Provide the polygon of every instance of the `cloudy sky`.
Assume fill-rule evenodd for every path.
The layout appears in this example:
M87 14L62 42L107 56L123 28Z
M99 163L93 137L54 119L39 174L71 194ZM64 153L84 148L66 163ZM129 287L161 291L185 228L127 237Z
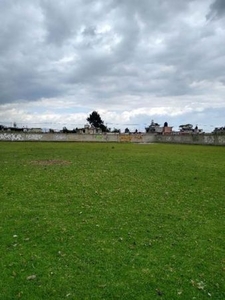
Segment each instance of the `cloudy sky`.
M11 125L15 121L19 126L61 128L65 125L69 128L81 127L86 123L86 119L93 110L97 110L108 127L125 128L144 130L145 126L150 124L151 120L162 124L166 121L177 130L180 124L191 123L211 132L216 126L225 126L225 0L56 0L0 0L0 124Z

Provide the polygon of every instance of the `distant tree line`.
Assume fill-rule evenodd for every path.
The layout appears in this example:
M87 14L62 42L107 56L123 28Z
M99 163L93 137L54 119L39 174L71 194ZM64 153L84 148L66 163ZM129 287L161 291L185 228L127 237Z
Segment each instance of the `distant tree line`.
M64 126L60 132L65 133L85 133L87 128L91 130L95 130L96 133L100 132L105 133L116 133L120 134L121 130L117 128L112 129L106 126L100 115L97 111L93 111L86 120L90 124L85 126L85 128L77 128L70 130ZM18 127L16 122L14 122L13 125L8 127L0 124L0 131L4 131L25 132L39 132L43 130L40 128L29 128L21 127L23 128ZM152 120L149 126L145 128L146 133L162 133L164 128L168 128L168 122L164 122L164 125L162 126ZM195 129L192 124L184 124L179 126L180 133L190 133L194 132L196 133L200 133L203 131L196 126ZM223 133L225 134L225 126L223 127L216 127L213 131L214 134ZM128 127L124 131L125 134L131 134L131 133L135 134L140 133L136 128L132 133ZM53 129L49 129L50 134L56 131Z

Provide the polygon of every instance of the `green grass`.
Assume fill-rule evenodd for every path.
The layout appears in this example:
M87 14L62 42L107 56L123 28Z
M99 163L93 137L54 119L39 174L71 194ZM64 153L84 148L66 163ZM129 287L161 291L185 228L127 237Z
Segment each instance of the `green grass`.
M58 143L0 142L0 268L0 298L5 300L20 299L148 299L225 299L225 248L224 227L225 173L225 147L153 144L149 145L133 144Z

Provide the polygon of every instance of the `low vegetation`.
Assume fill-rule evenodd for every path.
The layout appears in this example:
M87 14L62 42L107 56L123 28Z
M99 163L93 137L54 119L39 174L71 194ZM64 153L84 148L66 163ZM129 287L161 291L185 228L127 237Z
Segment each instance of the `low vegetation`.
M0 299L8 300L17 299L157 299L225 299L224 215L225 179L225 147L152 144L54 143L0 142L0 168L1 172L0 191L0 239L1 263L0 286L1 294Z

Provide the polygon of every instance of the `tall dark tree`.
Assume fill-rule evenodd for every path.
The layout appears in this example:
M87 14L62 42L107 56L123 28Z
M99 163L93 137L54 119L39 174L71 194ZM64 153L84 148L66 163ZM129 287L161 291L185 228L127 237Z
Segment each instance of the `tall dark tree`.
M98 112L97 111L93 111L89 116L87 119L87 121L88 121L90 125L94 126L95 128L99 128L104 132L108 131L107 130L107 128L104 124L104 122L101 118Z

